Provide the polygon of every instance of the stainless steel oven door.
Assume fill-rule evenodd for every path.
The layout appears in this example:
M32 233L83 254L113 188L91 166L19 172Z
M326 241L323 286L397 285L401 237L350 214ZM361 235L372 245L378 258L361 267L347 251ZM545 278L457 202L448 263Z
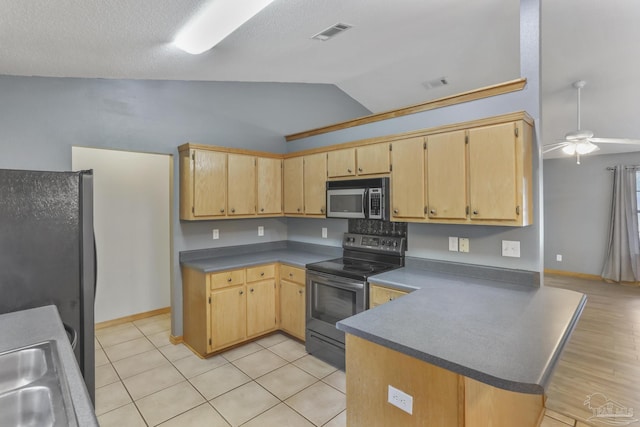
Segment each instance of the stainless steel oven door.
M307 271L306 330L314 332L344 343L344 333L338 330L335 325L339 321L364 311L367 305L366 282L312 271Z

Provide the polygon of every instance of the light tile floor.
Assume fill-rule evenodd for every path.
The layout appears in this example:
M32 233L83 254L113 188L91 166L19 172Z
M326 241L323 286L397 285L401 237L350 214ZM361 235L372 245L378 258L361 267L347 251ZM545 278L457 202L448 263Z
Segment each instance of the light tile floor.
M182 344L174 345L169 342L170 317L168 313L116 326L96 330L96 413L101 427L118 426L207 426L218 427L241 426L346 427L346 386L344 373L306 353L303 344L282 334L277 333L210 358L201 360Z

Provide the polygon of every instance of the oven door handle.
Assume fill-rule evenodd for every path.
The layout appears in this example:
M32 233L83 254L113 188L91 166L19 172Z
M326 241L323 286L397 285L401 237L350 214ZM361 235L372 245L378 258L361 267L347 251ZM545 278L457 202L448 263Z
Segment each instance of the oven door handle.
M340 277L336 280L330 276L314 273L309 273L308 278L309 282L315 281L319 283L342 289L349 290L359 290L364 289L364 282L353 281L347 278Z

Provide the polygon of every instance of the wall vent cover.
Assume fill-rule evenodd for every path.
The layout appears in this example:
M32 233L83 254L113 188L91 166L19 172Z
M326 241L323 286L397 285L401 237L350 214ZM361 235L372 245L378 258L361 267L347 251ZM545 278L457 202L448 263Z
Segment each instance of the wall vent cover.
M422 84L427 90L446 85L449 83L446 77L442 77L429 81L423 82Z
M332 38L338 34L347 30L352 27L351 25L342 23L337 23L326 29L318 33L310 38L322 41L326 41Z

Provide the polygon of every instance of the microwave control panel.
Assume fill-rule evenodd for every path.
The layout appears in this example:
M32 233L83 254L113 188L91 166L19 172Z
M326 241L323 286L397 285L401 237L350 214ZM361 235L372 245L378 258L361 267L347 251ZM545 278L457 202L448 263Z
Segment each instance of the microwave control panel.
M368 196L369 202L369 212L368 219L382 219L382 210L383 204L382 195L382 188L370 188Z

